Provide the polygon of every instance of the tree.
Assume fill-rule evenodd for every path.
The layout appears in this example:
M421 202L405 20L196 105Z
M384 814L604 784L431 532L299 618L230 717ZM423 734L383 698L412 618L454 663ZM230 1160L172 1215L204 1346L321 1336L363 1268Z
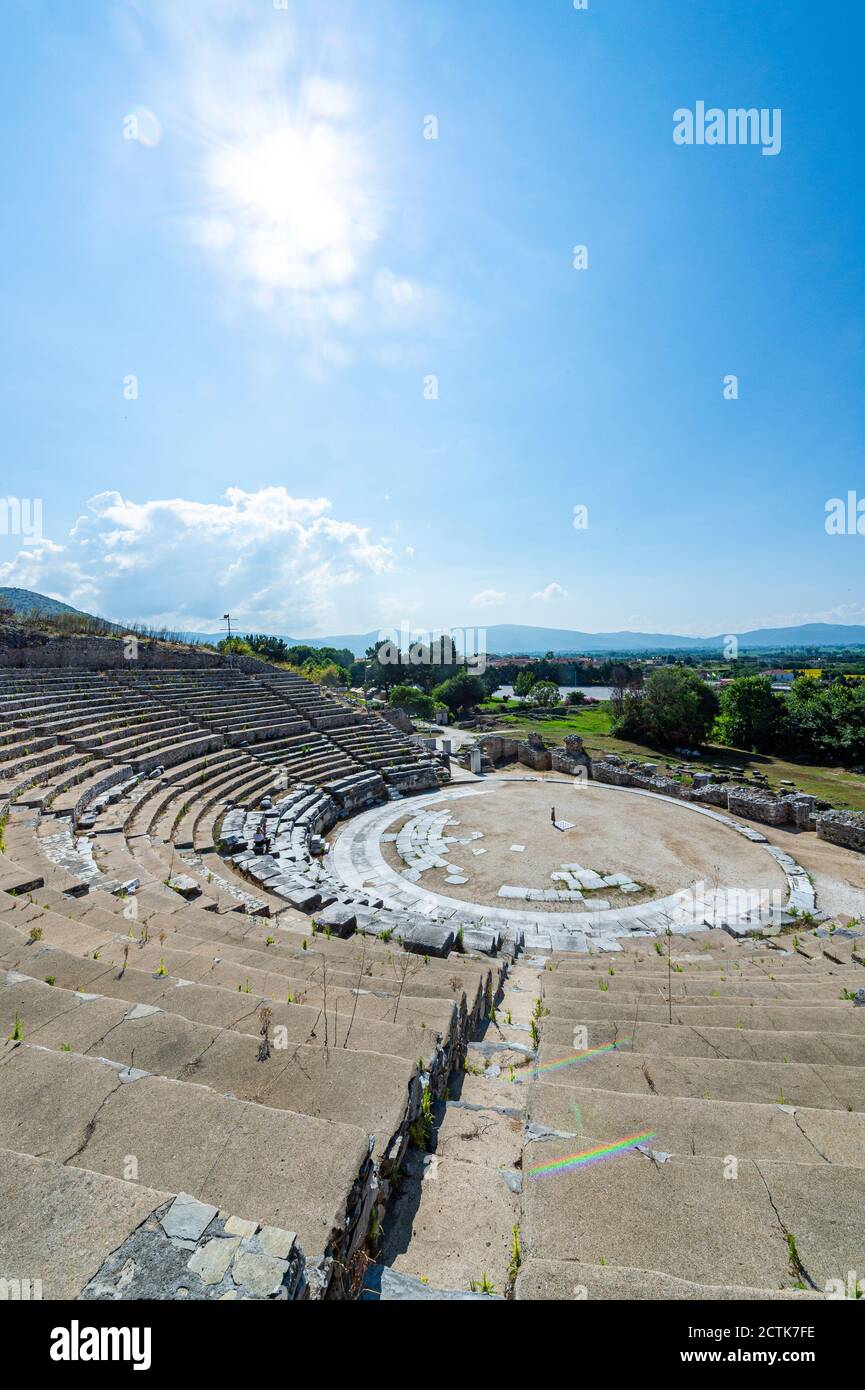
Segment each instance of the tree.
M253 651L248 641L237 637L232 637L223 639L217 644L217 649L224 654L231 655L252 655Z
M339 666L334 662L329 662L322 666L317 666L310 663L308 667L304 668L303 674L324 686L349 686L349 672L344 668Z
M584 692L580 690L573 690L567 693L565 703L569 706L580 705L586 702L586 696Z
M400 708L410 715L432 721L435 717L435 701L431 696L413 686L402 684L394 687L390 692L388 702L393 707Z
M386 692L402 681L404 674L398 663L398 654L390 650L385 650L385 643L367 648L366 657L366 683L377 688L383 688ZM387 659L382 660L382 656Z
M486 697L482 680L464 670L446 680L432 691L433 699L443 704L454 714L469 710L480 703Z
M611 728L615 736L672 748L697 745L705 743L718 711L718 697L691 669L666 665L653 671L640 692L629 690L624 694L622 711Z
M626 690L630 684L631 674L630 668L626 664L615 663L610 666L609 677L609 683L611 687L611 708L614 718L619 718L623 714Z
M247 640L254 653L269 661L276 662L286 662L288 649L283 639L263 634L254 634L248 636Z
M799 756L823 763L838 763L850 767L862 764L865 760L865 683L839 680L828 686L813 678L801 677L794 682L785 706L788 745Z
M514 683L514 688L515 692L519 697L524 698L528 696L536 682L536 678L533 672L528 669L523 669L517 676Z
M772 690L770 678L761 676L746 676L734 680L722 690L720 697L720 712L716 727L721 742L748 751L769 752L776 746L784 726L784 709L781 698Z
M546 707L558 704L559 700L559 689L557 683L550 681L538 681L533 684L530 693L531 700L539 706Z

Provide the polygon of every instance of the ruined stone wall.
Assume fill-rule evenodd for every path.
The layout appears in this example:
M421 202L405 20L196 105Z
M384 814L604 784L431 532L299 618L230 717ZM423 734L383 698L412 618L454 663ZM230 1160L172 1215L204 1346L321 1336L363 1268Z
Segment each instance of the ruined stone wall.
M829 810L818 814L816 818L816 832L818 837L845 848L865 853L865 814L858 812L850 812Z
M483 753L486 753L493 765L497 765L502 762L517 759L520 745L518 739L500 735L488 734L479 739L478 743Z
M125 654L127 649L122 638L74 636L42 636L38 634L27 634L27 645L20 644L20 633L11 638L9 628L0 631L0 668L55 670L69 669L98 671L105 670L168 669L227 669L226 658L218 653L192 647L172 646L147 639L138 639L135 659L130 661ZM270 669L267 663L255 657L235 656L232 663L235 670L254 673Z
M387 722L400 731L412 735L415 731L410 717L404 710L394 707L386 706L377 711Z
M519 762L536 770L551 770L552 764L552 752L542 747L537 747L533 742L519 742L517 756Z
M728 808L729 787L721 783L710 783L692 789L690 799L695 802L708 804L717 807Z
M731 786L728 790L727 807L730 812L761 823L772 825L786 824L794 820L788 798L772 798L750 789L739 786Z
M590 780L593 778L593 764L591 759L584 749L582 738L576 735L569 735L564 739L564 748L554 748L551 753L551 765L553 770L574 776L581 775Z
M672 778L641 770L641 764L626 765L617 755L609 755L606 759L593 765L594 780L613 785L636 788L687 801L712 805L748 819L770 825L792 824L805 829L819 829L821 816L816 798L802 793L773 797L758 789L708 780L707 774L699 774L700 785L690 787ZM835 841L857 849L855 829L838 829L836 833L844 837ZM865 849L865 823L860 831ZM823 838L833 838L828 832Z

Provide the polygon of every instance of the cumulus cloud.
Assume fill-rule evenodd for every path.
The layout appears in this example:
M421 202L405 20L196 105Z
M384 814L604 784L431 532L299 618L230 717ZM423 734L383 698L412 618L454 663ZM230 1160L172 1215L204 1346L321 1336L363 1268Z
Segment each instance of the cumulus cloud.
M567 592L561 585L556 582L551 582L546 588L531 595L532 599L547 602L568 597Z
M473 605L486 606L501 602L506 596L504 592L491 589L486 589L472 596L471 602Z
M282 487L268 487L252 493L234 486L216 503L177 498L135 502L112 490L93 497L63 544L47 539L29 546L0 568L0 585L30 588L115 618L210 632L227 607L239 626L291 633L293 629L313 630L337 617L336 593L361 580L390 570L395 562L391 548L371 538L368 528L333 516L329 498L294 498Z

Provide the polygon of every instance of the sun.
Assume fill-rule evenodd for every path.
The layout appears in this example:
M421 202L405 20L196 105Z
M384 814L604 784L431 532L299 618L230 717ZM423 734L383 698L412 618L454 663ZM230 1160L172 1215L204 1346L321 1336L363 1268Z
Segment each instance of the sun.
M210 151L205 174L215 203L218 221L215 235L224 247L233 246L251 277L273 287L297 290L318 290L346 286L356 275L360 253L375 236L364 157L349 131L325 120L284 122L254 131Z

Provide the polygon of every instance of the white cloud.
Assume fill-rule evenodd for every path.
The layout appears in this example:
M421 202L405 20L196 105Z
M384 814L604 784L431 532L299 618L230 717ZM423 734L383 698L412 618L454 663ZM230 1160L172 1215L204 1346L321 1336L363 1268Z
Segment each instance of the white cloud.
M474 595L471 600L472 605L484 606L491 605L502 601L506 596L505 592L488 589L480 592Z
M227 606L239 625L289 633L329 626L339 617L334 595L345 588L389 571L395 562L392 550L355 522L334 518L328 498L294 498L279 486L249 492L234 486L216 503L177 498L134 502L112 491L90 499L87 513L78 519L64 546L47 539L23 549L12 561L0 566L0 584L29 588L115 618L213 632Z
M546 588L531 595L532 599L547 602L567 597L567 591L560 585L556 582L551 582Z

